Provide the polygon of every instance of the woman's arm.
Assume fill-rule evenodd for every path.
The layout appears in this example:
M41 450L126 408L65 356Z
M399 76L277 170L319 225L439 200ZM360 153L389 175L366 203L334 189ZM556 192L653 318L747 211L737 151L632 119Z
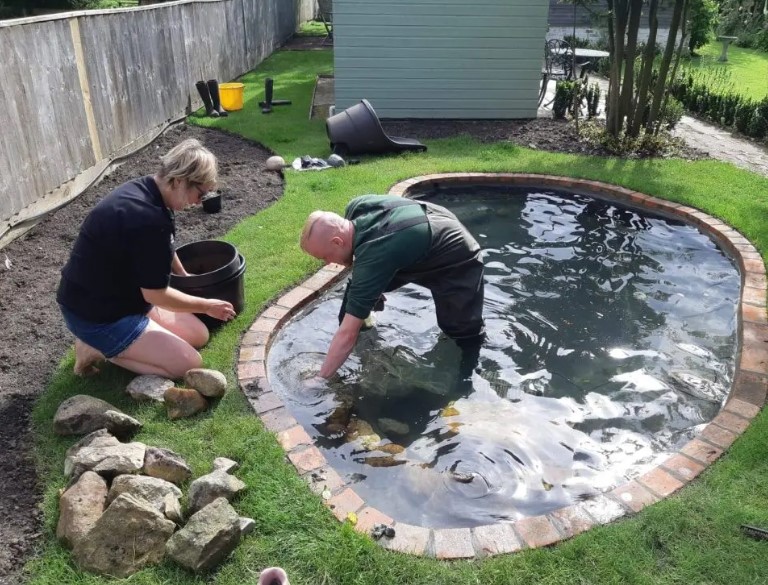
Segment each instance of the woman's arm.
M163 289L140 289L144 298L150 304L175 312L194 313L203 313L220 320L227 321L235 317L236 313L232 304L227 301L216 299L206 299L187 294L170 287Z
M174 252L172 260L171 267L172 274L183 276L190 276L190 274L186 271L177 254Z

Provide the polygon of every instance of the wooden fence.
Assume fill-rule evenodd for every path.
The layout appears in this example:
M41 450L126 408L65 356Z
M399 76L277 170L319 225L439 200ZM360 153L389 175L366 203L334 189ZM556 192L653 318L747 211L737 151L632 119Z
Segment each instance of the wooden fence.
M295 32L299 24L315 16L316 0L184 0L175 2L130 9L77 12L0 22L0 164L0 248L12 232L46 209L50 209L76 195L115 158L152 140L159 130L200 104L194 83L201 79L231 80L254 68Z

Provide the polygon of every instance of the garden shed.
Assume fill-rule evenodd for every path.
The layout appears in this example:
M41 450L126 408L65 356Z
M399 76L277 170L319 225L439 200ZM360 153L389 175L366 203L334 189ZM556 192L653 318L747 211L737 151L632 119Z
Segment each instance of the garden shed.
M350 0L333 0L333 23L335 74L335 103L337 111L353 105L364 98L369 100L381 118L495 119L536 117L544 44L546 34L549 4L540 0Z

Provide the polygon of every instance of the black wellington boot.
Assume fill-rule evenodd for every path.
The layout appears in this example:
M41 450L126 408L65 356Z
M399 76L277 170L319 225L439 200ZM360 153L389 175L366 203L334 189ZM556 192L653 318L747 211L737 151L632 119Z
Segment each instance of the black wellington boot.
M207 84L203 81L196 82L196 87L201 98L205 106L206 111L206 115L212 117L219 117L219 113L214 107L209 89ZM216 94L218 102L218 90Z
M224 117L228 117L228 112L221 107L220 101L219 88L217 80L208 80L208 87L213 104L214 111L216 111L220 116Z

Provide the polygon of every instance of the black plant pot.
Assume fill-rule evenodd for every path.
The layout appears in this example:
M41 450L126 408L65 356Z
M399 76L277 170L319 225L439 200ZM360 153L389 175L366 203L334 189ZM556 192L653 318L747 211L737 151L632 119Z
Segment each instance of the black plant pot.
M217 193L212 193L205 196L202 200L202 206L204 211L208 213L217 213L221 211L222 205L222 198L221 194Z

